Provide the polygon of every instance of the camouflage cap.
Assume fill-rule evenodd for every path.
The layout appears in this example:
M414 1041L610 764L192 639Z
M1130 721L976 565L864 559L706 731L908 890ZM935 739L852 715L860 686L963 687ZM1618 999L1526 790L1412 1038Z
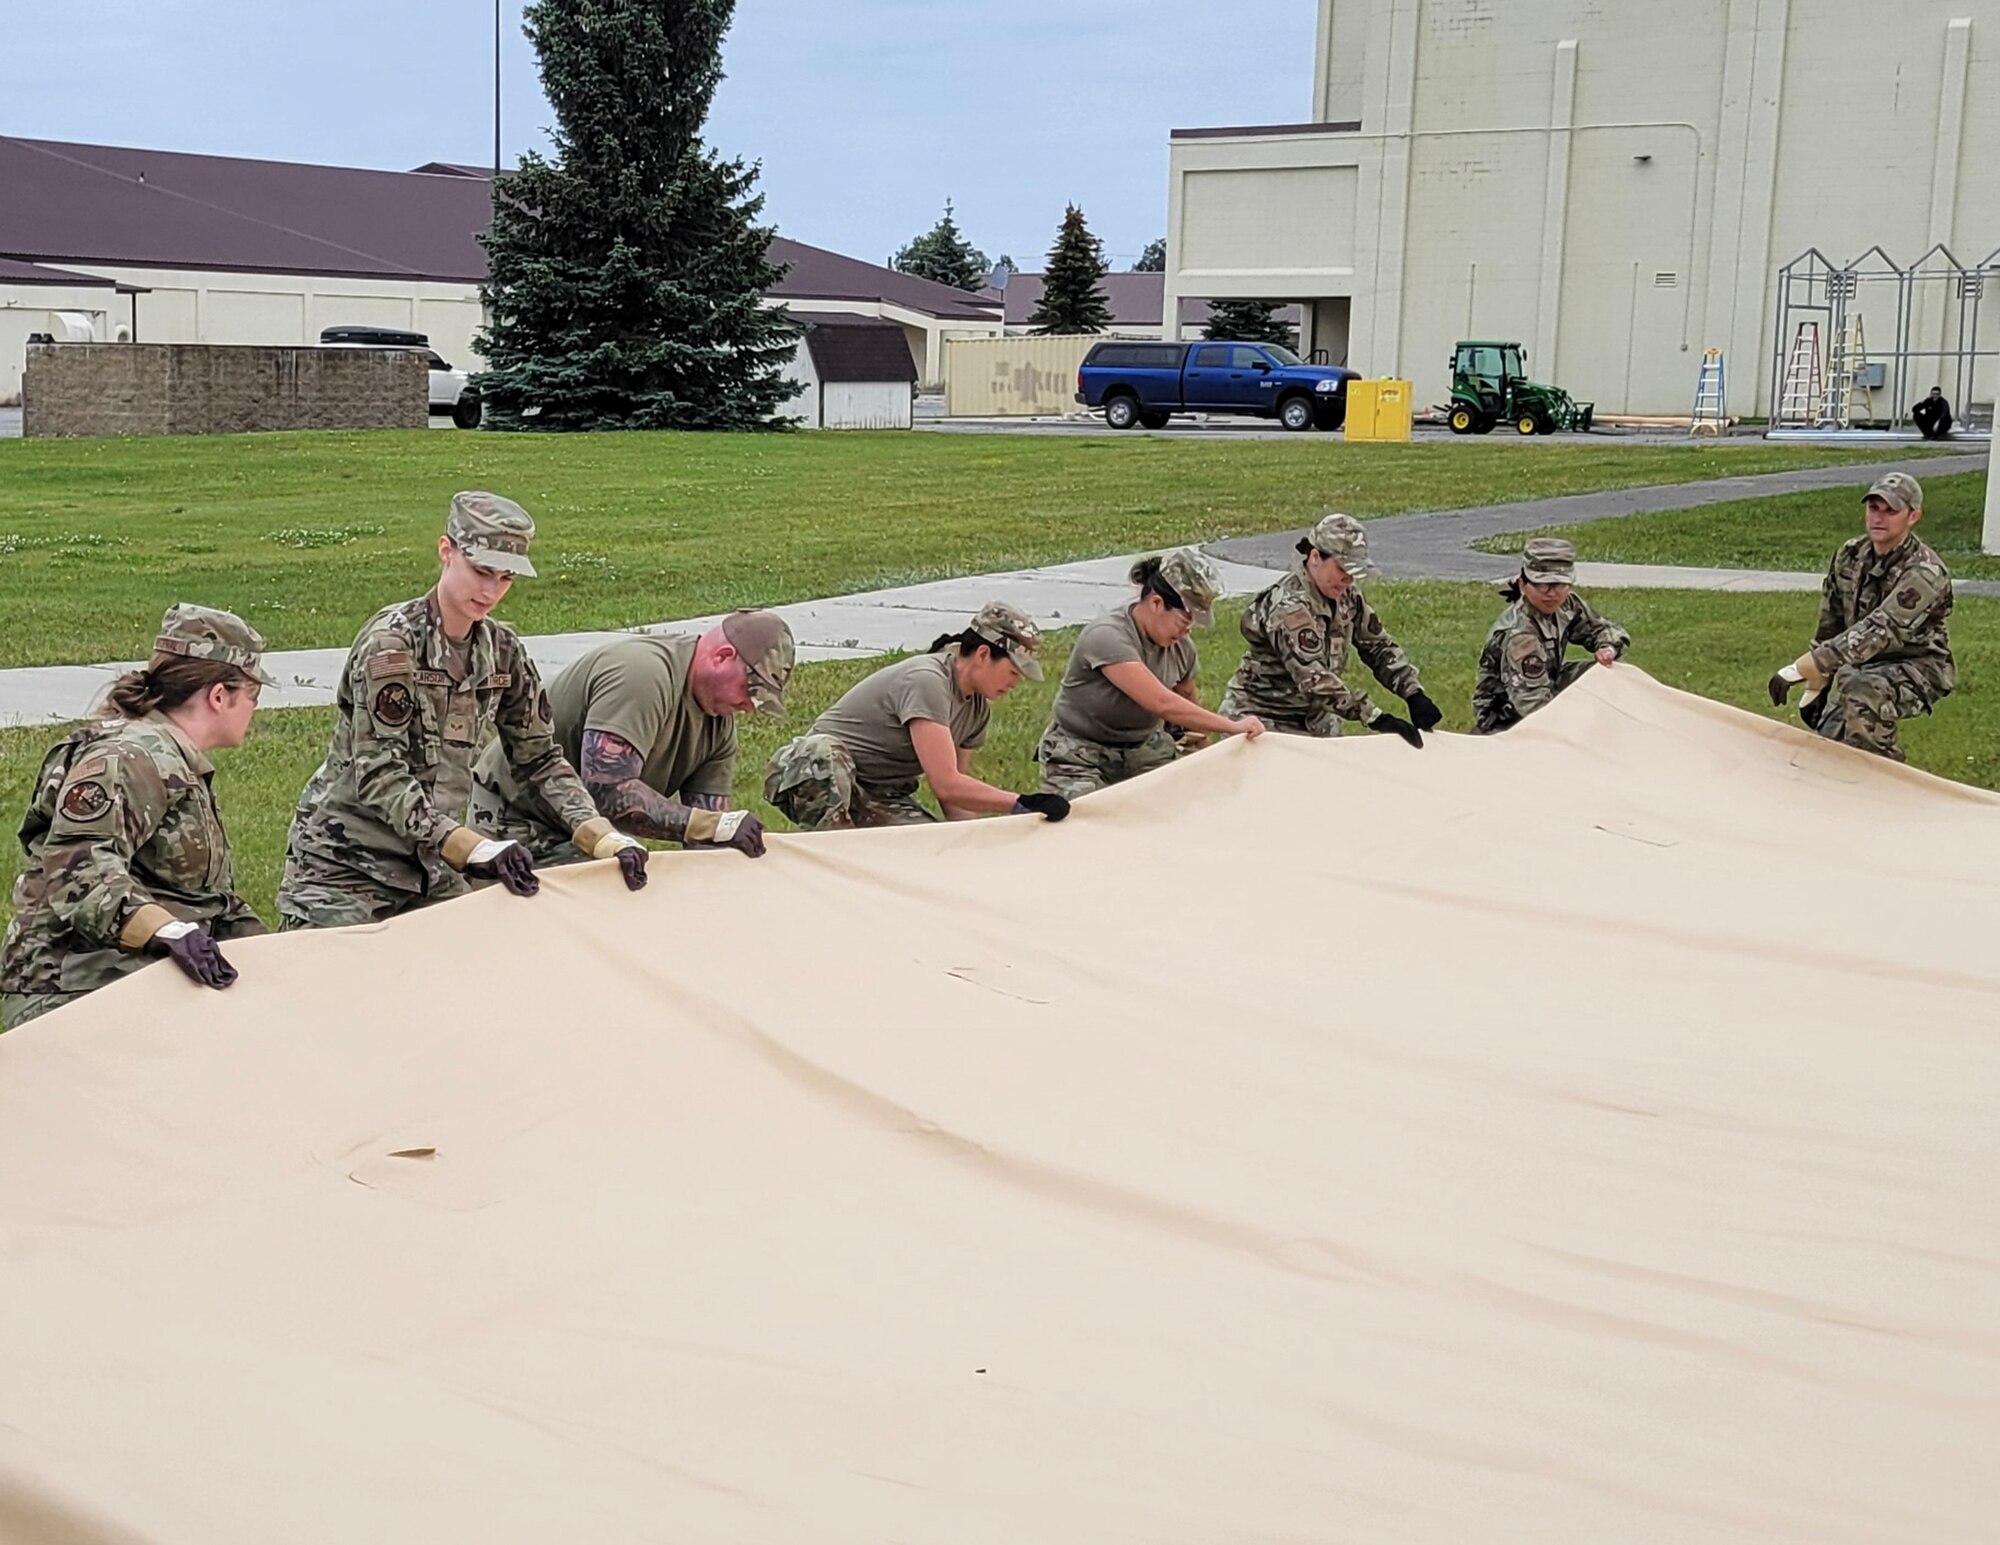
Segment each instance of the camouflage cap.
M1044 677L1039 659L1041 636L1038 625L1024 613L1009 604L995 601L985 604L970 622L970 630L991 644L1000 646L1026 678L1039 681Z
M446 535L469 560L484 567L533 578L537 573L527 555L535 530L534 521L521 506L503 497L484 491L467 491L454 494L447 519Z
M1921 486L1915 477L1901 472L1889 472L1877 479L1864 496L1864 504L1867 498L1880 497L1894 510L1921 510L1923 497Z
M1331 513L1321 516L1307 536L1311 546L1325 556L1332 558L1354 579L1360 579L1378 572L1368 556L1366 535L1361 523L1346 514Z
M785 715L784 694L795 664L795 645L792 632L783 618L770 611L742 610L728 615L719 626L745 665L748 690L759 712L779 718Z
M236 666L264 685L276 685L276 680L261 669L261 657L266 645L261 635L241 618L229 612L181 602L166 611L152 649L154 658L162 656L212 660Z
M1205 554L1194 548L1184 547L1165 553L1160 560L1159 576L1181 596L1193 625L1208 626L1213 622L1213 606L1222 589L1221 575L1214 562Z
M1522 575L1533 584L1573 584L1575 579L1575 547L1570 541L1554 538L1533 538L1525 543L1522 556Z

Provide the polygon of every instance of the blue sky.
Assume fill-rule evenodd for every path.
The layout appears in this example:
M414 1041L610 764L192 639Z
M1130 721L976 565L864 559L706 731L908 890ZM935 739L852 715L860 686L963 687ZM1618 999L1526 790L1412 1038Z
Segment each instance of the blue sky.
M1067 200L1079 202L1114 258L1128 257L1164 228L1167 131L1175 126L1302 121L1309 113L1314 3L1302 0L740 0L710 135L719 148L763 161L769 213L787 235L877 261L933 221L948 196L975 243L1037 269ZM0 134L404 169L431 160L490 161L492 0L98 0L81 6L22 0L8 6L0 57ZM504 0L504 141L509 153L540 142L549 119L515 0Z

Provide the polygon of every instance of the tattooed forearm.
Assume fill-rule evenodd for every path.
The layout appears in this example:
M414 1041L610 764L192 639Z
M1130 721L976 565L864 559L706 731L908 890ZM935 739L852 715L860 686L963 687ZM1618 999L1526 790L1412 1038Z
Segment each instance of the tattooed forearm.
M627 834L660 840L683 841L688 819L688 808L662 795L642 781L643 759L640 752L620 737L607 732L586 730L582 741L580 775L599 812Z

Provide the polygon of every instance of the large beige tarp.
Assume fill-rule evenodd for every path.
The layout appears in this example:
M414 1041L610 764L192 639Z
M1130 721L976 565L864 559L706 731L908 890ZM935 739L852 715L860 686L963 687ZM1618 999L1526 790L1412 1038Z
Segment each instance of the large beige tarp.
M2000 800L1836 749L1615 669L1504 738L1233 743L1083 803L1063 827L1028 820L776 840L769 857L664 856L638 898L604 865L554 876L532 904L491 892L389 925L235 946L240 985L206 995L162 966L0 1042L0 1541L236 1545L477 1542L1535 1542L1992 1542L2000 1532Z

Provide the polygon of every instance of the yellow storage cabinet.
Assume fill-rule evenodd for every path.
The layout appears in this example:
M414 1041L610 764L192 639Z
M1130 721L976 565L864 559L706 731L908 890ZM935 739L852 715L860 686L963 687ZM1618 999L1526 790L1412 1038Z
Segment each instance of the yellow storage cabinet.
M1370 380L1356 379L1348 383L1346 398L1345 438L1353 442L1384 442L1407 443L1412 439L1412 383L1406 380L1390 379Z

